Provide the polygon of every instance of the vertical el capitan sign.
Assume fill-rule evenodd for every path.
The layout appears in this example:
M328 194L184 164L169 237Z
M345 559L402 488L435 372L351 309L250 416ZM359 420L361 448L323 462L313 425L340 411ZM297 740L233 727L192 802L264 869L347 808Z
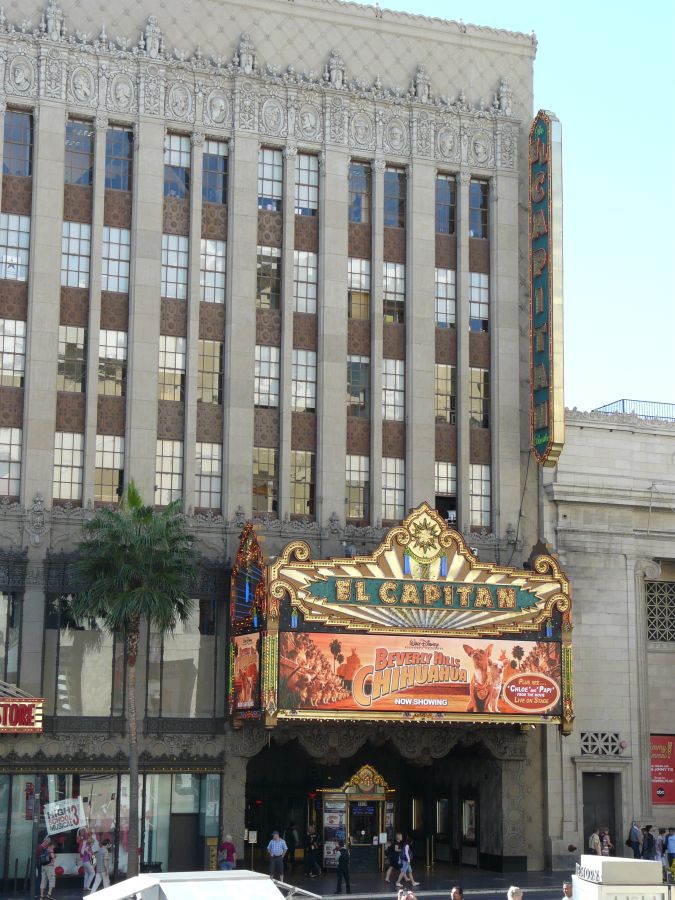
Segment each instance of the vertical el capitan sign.
M563 337L563 233L561 124L554 114L542 110L536 116L531 127L529 141L529 234L530 314L530 396L531 448L538 463L545 466L555 466L564 444Z

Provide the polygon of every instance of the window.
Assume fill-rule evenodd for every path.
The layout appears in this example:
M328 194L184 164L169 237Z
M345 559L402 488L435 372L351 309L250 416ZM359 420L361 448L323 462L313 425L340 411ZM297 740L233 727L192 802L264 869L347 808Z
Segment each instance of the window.
M183 463L183 441L157 440L156 453L155 500L156 506L165 506L174 500L179 499L182 495Z
M292 374L292 411L315 411L316 407L316 351L293 349Z
M668 642L675 642L675 582L659 581L645 582L645 589L647 620L647 636L649 641Z
M182 401L184 397L186 359L186 338L160 335L159 340L159 359L158 388L159 400L176 401Z
M102 281L101 286L102 290L119 293L128 293L129 285L130 245L130 233L129 229L104 226L103 232L102 255Z
M383 304L384 322L402 324L405 320L405 264L386 262L383 265Z
M99 352L98 391L99 395L116 396L124 396L126 391L127 332L101 329L99 333Z
M456 324L456 295L455 270L443 268L435 268L435 308L436 326L440 328L454 328Z
M456 524L456 464L442 461L435 461L435 506L440 515L452 524Z
M164 197L183 199L189 195L190 167L191 158L190 151L190 138L184 135L169 134L165 135L164 153Z
M111 126L106 133L105 188L111 190L130 191L132 187L133 153L134 142L132 129L119 126Z
M348 261L348 317L355 319L368 319L370 310L370 260L350 257Z
M483 181L471 180L469 190L469 236L475 238L488 238L488 183Z
M489 465L470 464L470 523L472 527L489 528L491 515L491 477Z
M96 435L95 472L94 499L101 502L112 503L118 502L122 493L124 476L124 437L108 435Z
M223 304L225 300L226 245L225 241L202 238L200 254L200 300L206 302Z
M349 356L347 366L347 415L368 418L370 414L369 398L370 388L370 362L369 357L359 356Z
M397 520L403 517L405 509L405 459L382 457L382 517L386 520Z
M71 392L84 392L85 388L86 362L86 329L80 327L59 325L58 347L57 390Z
M315 456L314 452L291 450L291 467L290 474L292 515L312 517L315 513L315 486L316 482L315 467Z
M93 123L74 120L68 120L66 126L64 179L66 184L91 185L93 181Z
M199 339L198 344L198 367L197 398L198 402L218 405L222 403L223 342Z
M279 407L279 367L280 352L278 347L256 345L255 350L254 405L261 407Z
M30 232L30 217L1 213L0 218L0 279L23 281L27 280L29 258Z
M368 224L370 221L371 193L371 169L369 164L352 162L349 167L349 222Z
M489 428L489 423L490 396L489 385L489 369L475 368L469 368L470 382L470 393L469 397L470 405L470 422L472 426L478 427Z
M91 244L91 225L82 223L63 221L62 226L61 279L61 286L88 288L89 282Z
M398 169L386 168L384 175L384 227L405 228L406 203L406 177L404 172Z
M14 685L19 683L21 626L22 624L23 599L20 593L10 593L3 590L0 594L0 678L4 681Z
M0 427L0 496L7 497L18 497L20 492L21 465L22 453L22 429L10 427Z
M261 515L277 512L278 485L277 456L277 449L253 447L253 485L252 508L253 515Z
M261 309L278 309L280 305L281 289L281 249L273 247L257 246L257 285L256 306Z
M260 148L258 160L258 209L280 211L282 207L283 175L282 151L269 148Z
M219 510L221 506L222 484L222 445L217 443L197 442L196 447L195 476L195 503L198 508Z
M203 159L202 194L203 202L223 205L227 203L228 176L228 146L226 142L207 139L204 144Z
M316 216L318 208L319 196L319 173L318 158L313 155L298 152L295 162L295 215Z
M443 364L435 364L435 422L442 423L455 424L456 395L455 388L455 366Z
M383 358L382 375L382 416L384 420L397 421L403 421L405 410L405 374L404 370L405 364L403 360Z
M186 235L163 234L162 239L161 292L161 296L166 298L187 299L188 268L189 251L188 253L189 239Z
M317 310L317 291L318 269L317 254L313 252L300 250L294 250L294 311L298 312L315 314Z
M436 190L435 194L436 210L436 233L447 234L451 235L455 233L456 217L456 181L455 176L449 175L437 175L436 180Z
M23 320L0 319L0 386L23 387L25 366L26 324Z
M470 293L469 300L470 330L474 332L488 332L489 303L489 279L487 274L483 274L470 272Z
M346 455L346 518L364 520L369 517L369 457L358 455Z
M66 432L55 432L53 499L58 499L74 501L81 501L84 457L83 451L84 443L84 435Z
M9 110L5 112L4 123L3 174L29 178L32 174L33 120L31 112L21 112L14 110Z

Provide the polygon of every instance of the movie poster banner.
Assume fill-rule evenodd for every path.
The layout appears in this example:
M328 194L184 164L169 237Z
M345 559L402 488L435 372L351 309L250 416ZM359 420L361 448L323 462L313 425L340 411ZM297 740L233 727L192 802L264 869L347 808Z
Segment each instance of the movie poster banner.
M675 805L675 735L650 735L651 751L651 768L652 804L664 804Z
M503 639L394 636L296 632L285 632L280 635L279 709L295 715L304 711L315 714L326 709L345 717L366 718L394 713L397 717L409 712L426 712L456 718L504 717L518 720L533 717L553 717L561 715L561 646L558 642Z
M233 636L233 711L241 711L259 709L260 705L260 633Z

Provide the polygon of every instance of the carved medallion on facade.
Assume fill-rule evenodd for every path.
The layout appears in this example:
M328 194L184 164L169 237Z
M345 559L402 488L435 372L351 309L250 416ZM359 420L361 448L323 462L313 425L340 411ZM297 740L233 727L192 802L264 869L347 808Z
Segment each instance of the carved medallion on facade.
M135 92L134 85L130 76L125 73L119 73L115 75L110 83L109 96L109 102L112 108L124 112L131 111L135 105Z
M304 104L300 109L296 117L296 126L295 133L298 138L309 140L321 139L321 117L319 112L312 104Z
M459 151L459 136L457 131L454 127L445 125L439 129L437 136L437 153L441 158L454 161L458 159Z
M8 73L8 89L14 92L24 93L28 93L33 89L35 82L35 72L33 63L24 56L15 56L10 63Z
M394 118L389 123L386 130L386 138L387 144L390 150L396 153L403 153L407 149L408 137L408 132L405 123L399 118Z
M93 76L89 69L84 66L79 66L72 71L71 80L71 93L74 99L81 105L91 105L95 100L95 85Z
M470 142L471 161L479 165L485 166L493 164L494 154L493 139L486 131L476 131L473 135Z
M209 95L205 107L205 119L208 123L219 126L223 126L227 121L229 114L229 104L226 96L221 90L213 90Z
M269 98L263 102L261 113L261 126L262 130L269 134L276 135L280 134L283 130L285 119L284 109L280 101L275 98Z
M172 85L169 91L167 104L170 114L177 119L187 119L190 115L192 107L192 96L187 86L181 82L177 82Z
M353 141L359 148L371 148L373 140L373 124L372 119L366 112L358 112L352 117L351 132Z

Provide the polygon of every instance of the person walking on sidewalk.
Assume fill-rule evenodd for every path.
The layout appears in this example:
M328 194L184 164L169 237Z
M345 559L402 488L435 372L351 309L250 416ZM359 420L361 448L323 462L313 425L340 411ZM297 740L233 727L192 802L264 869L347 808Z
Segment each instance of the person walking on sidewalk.
M53 843L50 837L46 837L42 843L38 846L38 863L41 869L40 888L40 896L41 900L52 900L55 886L55 856Z
M402 887L401 880L405 879L414 887L418 886L419 882L415 881L411 866L412 856L412 852L410 844L410 838L406 837L403 841L400 856L401 864L401 868L399 876L396 882L396 887Z
M346 846L344 841L340 841L339 845L337 861L337 878L336 895L341 893L343 878L345 882L346 893L351 894L350 871L350 853Z
M110 849L112 843L110 839L104 839L99 845L98 849L95 851L96 869L96 875L91 888L91 893L94 893L102 883L104 888L110 887L109 869Z
M288 850L287 844L280 836L279 831L274 830L272 834L272 838L268 844L267 851L270 858L270 876L283 882L284 880L284 857Z

